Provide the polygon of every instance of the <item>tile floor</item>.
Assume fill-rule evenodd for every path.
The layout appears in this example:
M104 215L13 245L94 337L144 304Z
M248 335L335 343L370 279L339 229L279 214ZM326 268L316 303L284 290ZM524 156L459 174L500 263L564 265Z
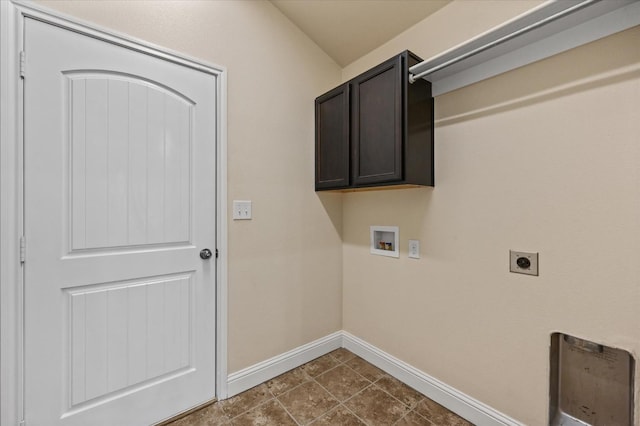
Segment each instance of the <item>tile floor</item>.
M233 426L256 425L315 425L343 425L347 426L368 425L383 425L470 426L468 422L345 349L339 349L227 400L215 403L171 423L166 426L204 426L227 425Z

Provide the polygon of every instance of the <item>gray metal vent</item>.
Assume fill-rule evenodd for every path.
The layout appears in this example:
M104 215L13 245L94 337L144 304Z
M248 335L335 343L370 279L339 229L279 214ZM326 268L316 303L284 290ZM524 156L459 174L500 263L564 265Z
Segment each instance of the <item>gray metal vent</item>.
M550 407L549 424L553 426L633 426L633 388L634 358L626 351L610 347L561 333L553 333L551 339Z

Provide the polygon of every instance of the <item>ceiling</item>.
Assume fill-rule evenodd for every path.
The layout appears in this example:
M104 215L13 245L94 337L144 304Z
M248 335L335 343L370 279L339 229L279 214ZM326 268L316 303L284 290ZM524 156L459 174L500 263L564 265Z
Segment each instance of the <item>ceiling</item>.
M379 46L390 40L411 26L419 22L447 4L452 0L270 0L273 4L342 67L347 65Z

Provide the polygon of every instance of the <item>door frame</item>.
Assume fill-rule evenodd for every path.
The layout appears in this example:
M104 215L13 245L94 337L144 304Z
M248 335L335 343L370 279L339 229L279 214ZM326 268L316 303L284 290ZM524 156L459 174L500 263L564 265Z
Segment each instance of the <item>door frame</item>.
M24 413L24 377L23 270L20 260L20 238L23 233L23 81L20 75L20 52L22 48L24 22L27 17L37 19L88 36L201 71L216 78L218 97L216 101L217 126L216 167L216 247L219 253L216 268L216 398L224 399L228 396L227 383L227 266L228 262L227 253L228 230L227 221L227 68L216 65L119 33L101 27L24 0L0 1L0 111L0 425L23 425Z

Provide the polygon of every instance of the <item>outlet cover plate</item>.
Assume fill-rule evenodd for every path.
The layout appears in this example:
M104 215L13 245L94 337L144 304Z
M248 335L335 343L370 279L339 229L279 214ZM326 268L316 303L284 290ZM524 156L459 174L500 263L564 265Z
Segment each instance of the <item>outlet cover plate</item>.
M420 258L420 249L419 240L409 240L409 252L408 256L409 258L418 259Z
M530 275L537 276L539 275L538 270L538 253L522 252L510 250L510 272ZM519 266L518 259L526 259L523 261L521 261ZM527 266L520 266L524 263Z

